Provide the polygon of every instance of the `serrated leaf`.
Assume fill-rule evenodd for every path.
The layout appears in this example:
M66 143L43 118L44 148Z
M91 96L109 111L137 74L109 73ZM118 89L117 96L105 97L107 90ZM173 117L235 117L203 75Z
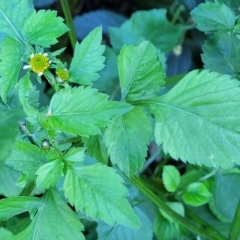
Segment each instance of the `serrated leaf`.
M24 47L21 43L14 39L9 37L6 37L1 44L0 53L0 87L1 85L0 91L2 99L6 104L7 100L7 95L13 88L17 82L20 69L22 65L22 59L21 61L24 51Z
M239 47L240 43L240 39L234 35L230 35L226 33L222 33L222 34L215 35L214 37L204 42L203 49L202 59L204 63L204 68L224 74L228 74L232 76L232 77L236 77L240 78L240 51Z
M6 221L10 218L14 216L27 211L31 211L35 210L40 207L43 203L40 198L32 197L19 196L17 197L11 197L4 199L3 198L0 202L0 221Z
M23 174L27 175L25 180L31 181L35 179L36 177L35 173L39 167L45 163L46 159L46 153L40 148L32 144L19 140L14 144L12 151L10 155L7 159L5 163L10 166L14 168L15 170L19 171Z
M180 174L178 170L175 166L173 166L167 165L163 167L163 172L162 177L164 185L167 190L167 191L172 192L176 191L180 182L181 178Z
M2 129L0 132L0 144L1 148L0 155L0 163L3 163L9 155L13 145L15 141L15 139L18 133L18 119L19 121L22 116L23 118L23 114L21 110L18 110L14 110L1 111L0 114L0 129Z
M239 186L240 177L240 173L239 172L227 173L223 173L225 172L216 174L212 192L213 196L211 203L210 201L211 208L220 220L229 221L227 222L232 222L233 219L235 214L238 203L240 198L240 194L237 190Z
M107 100L108 96L102 93L98 93L96 89L93 89L89 87L79 87L77 88L66 88L59 91L53 95L49 108L50 109L50 113L46 121L47 126L53 129L59 130L73 134L86 136L91 135L95 135L100 133L99 127L106 127L110 123L112 118L113 118L129 111L132 107L129 105L124 103L111 101Z
M229 7L224 4L222 4L215 2L214 3L210 2L206 2L199 5L191 12L193 19L197 24L197 28L202 31L206 32L225 31L232 31L235 24L235 21L236 17L234 13Z
M65 196L68 198L70 203L79 211L83 212L94 219L101 219L112 226L116 223L132 228L139 228L139 221L127 200L125 198L127 194L127 189L124 187L122 178L112 169L104 165L98 164L72 169L68 169L63 186Z
M206 203L208 203L211 198L212 195L208 190L203 183L199 182L195 182L197 183L191 183L184 192L182 196L183 201L187 204L191 205L192 206L200 206Z
M120 55L118 58L118 66L120 82L121 89L122 95L122 99L130 102L135 100L148 99L155 97L159 91L160 87L164 84L163 80L165 76L160 62L159 61L159 53L154 46L154 45L147 41L144 41L135 47L131 46L124 46L121 50Z
M40 189L50 188L50 187L55 185L60 178L62 174L63 168L63 164L61 160L62 159L56 159L43 165L36 171L36 175L38 175L36 181L37 188Z
M182 31L180 27L172 24L167 20L166 15L166 9L151 9L153 10L142 11L138 11L132 15L129 20L122 24L120 28L112 27L109 28L110 41L114 49L115 49L118 53L124 44L131 45L135 45L143 40L148 40L152 42L155 46L165 53L171 50L177 43Z
M236 15L239 14L239 0L218 0L219 3L223 3L229 7L234 11Z
M104 137L104 141L108 149L109 154L111 158L111 162L117 165L121 171L122 171L128 176L132 175L139 169L143 166L144 161L147 154L147 146L149 143L152 136L152 128L150 119L141 107L135 107L134 109L126 114L114 119L112 123L107 129Z
M134 209L141 223L141 228L139 229L132 229L119 225L114 226L110 226L102 222L99 223L97 228L98 238L98 239L105 240L130 240L137 239L152 240L153 238L152 223L146 215L139 207L134 208Z
M163 145L164 152L168 153L175 159L180 159L185 162L187 161L194 164L226 168L231 168L234 162L240 164L240 147L238 143L240 142L239 125L240 113L238 110L240 107L240 96L239 81L233 79L229 76L203 70L202 72L194 71L189 73L174 87L166 94L153 100L149 100L148 102L156 118L155 133L156 142Z
M31 223L24 231L17 235L12 238L14 240L18 240L22 239L27 240L37 239L65 240L70 240L74 239L83 240L85 239L81 232L84 228L77 217L74 213L61 198L59 194L56 189L52 189L47 191L44 195L42 200L44 204L38 211L34 217Z
M20 0L22 1L16 0L7 1L3 0L0 0L0 32L3 32L5 35L10 36L14 36L22 40L21 32L23 24L24 19L34 10L33 8L32 1L30 0Z
M103 69L105 57L102 55L105 49L103 45L101 45L102 37L102 27L98 27L89 33L89 34L80 44L76 43L74 54L69 70L69 74L70 76L69 81L74 82L79 84L90 85L92 84L92 82L99 78L99 74L97 72Z
M108 162L108 156L107 149L103 142L102 135L99 134L94 136L89 136L88 138L84 138L83 141L84 141L84 145L87 149L88 154L92 157L96 158L100 163L107 164Z
M28 42L29 44L42 46L45 47L51 47L49 46L55 44L58 42L56 38L60 37L62 35L66 32L68 31L68 27L63 23L63 19L61 17L57 17L57 12L48 10L47 11L43 10L39 10L38 12L33 12L24 20L22 28L22 32L24 37Z
M84 161L84 159L86 148L80 147L74 148L76 147L72 147L64 156L64 159L70 163L80 163Z

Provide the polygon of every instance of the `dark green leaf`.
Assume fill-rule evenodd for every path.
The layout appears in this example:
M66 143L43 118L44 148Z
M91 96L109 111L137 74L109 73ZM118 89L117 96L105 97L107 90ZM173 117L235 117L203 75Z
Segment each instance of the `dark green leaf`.
M105 57L102 56L105 48L101 45L102 37L102 27L98 27L91 32L90 32L88 36L80 43L82 44L76 44L73 58L70 67L69 71L70 77L69 81L81 84L90 85L92 84L92 82L99 78L99 74L97 72L103 69Z
M29 44L42 46L45 47L51 47L49 46L55 44L58 42L56 38L60 37L62 35L66 32L68 31L68 30L67 26L63 23L63 19L61 17L57 17L57 12L48 10L47 11L43 10L41 10L37 12L33 12L29 15L27 17L24 21L22 28L23 35Z
M224 4L222 4L215 2L214 3L210 2L206 2L201 4L197 7L191 12L193 19L197 24L197 28L202 31L207 32L225 31L229 31L233 30L235 23L235 21L236 17L234 13L229 7Z
M203 46L203 50L204 52L202 55L202 59L204 63L204 68L224 74L228 74L234 77L236 77L236 76L240 78L240 49L239 47L240 43L240 39L234 35L230 35L226 33L222 33L224 34L219 34L215 36L209 40L207 40Z
M169 165L170 166L164 166L163 168L163 172L162 177L165 188L170 192L174 192L177 189L181 179L180 174L177 168Z
M141 107L135 107L133 110L126 114L114 119L113 123L108 127L105 133L104 140L106 145L113 164L117 164L120 170L124 172L128 176L133 175L137 170L142 168L145 158L147 154L147 146L150 142L150 138L152 137L152 128L150 119Z
M149 100L150 106L156 117L155 135L156 140L159 145L163 143L163 148L165 152L169 152L172 157L176 159L180 159L195 164L226 168L231 168L235 162L240 164L240 133L240 129L239 125L240 117L240 113L238 110L240 107L240 96L239 81L232 79L227 75L221 75L217 73L210 73L205 70L201 72L193 71L189 73L174 87L166 94L154 100Z
M138 219L127 200L125 198L127 194L127 189L124 187L122 178L111 168L100 164L94 164L94 165L78 167L73 170L69 168L66 175L64 183L64 195L68 198L70 203L75 206L76 209L95 219L101 219L112 226L116 223L123 225L130 228L139 228L139 223Z
M120 82L121 89L122 95L122 99L125 99L130 102L135 100L148 99L156 97L161 87L164 83L163 78L164 80L165 75L162 68L161 64L159 61L159 53L154 46L149 41L144 41L135 47L131 46L124 46L121 50L120 55L118 58L118 66Z
M81 232L84 228L75 214L61 198L59 194L56 189L52 189L47 191L43 197L42 202L43 200L43 206L39 209L37 213L34 217L31 223L24 231L17 235L12 238L14 240L18 240L22 239L26 240L39 239L50 240L48 239L55 240L70 240L74 239L79 240L84 240L85 238Z
M66 88L61 90L54 94L49 107L49 115L46 119L46 123L48 127L77 135L81 135L86 136L91 135L95 135L100 133L99 127L106 127L110 123L112 118L113 118L129 111L132 107L127 104L119 102L108 101L108 96L102 93L98 93L96 89L93 89L89 87L79 87L77 88Z

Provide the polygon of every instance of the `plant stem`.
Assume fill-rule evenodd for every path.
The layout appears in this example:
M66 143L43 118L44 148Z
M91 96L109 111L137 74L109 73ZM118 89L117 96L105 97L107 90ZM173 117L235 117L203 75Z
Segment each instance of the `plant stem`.
M32 182L28 184L23 188L23 189L19 195L20 196L29 196L32 192L35 186L35 184L36 183Z
M227 240L223 235L216 230L214 229L215 231L206 232L206 229L198 227L194 225L187 220L181 216L179 215L173 210L160 198L146 186L145 185L140 179L135 176L134 176L130 178L130 181L141 191L154 203L164 212L172 218L178 223L189 230L190 231L197 233L197 234L206 238L209 240Z
M240 200L239 200L237 208L235 212L235 215L232 223L231 226L229 234L229 238L227 239L232 240L234 240L239 239L240 233Z
M67 24L70 29L69 33L68 31L70 41L71 43L72 49L74 50L77 40L75 31L72 19L72 17L68 2L66 1L68 0L60 0L62 9L64 14L65 19Z

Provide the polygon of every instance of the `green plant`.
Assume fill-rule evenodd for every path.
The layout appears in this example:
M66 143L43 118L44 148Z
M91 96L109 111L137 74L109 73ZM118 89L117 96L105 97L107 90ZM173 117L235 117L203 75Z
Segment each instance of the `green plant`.
M174 47L175 55L179 54L186 31L194 27L176 23L176 15L170 23L163 8L137 12L119 28L111 28L109 32L113 50L102 45L102 28L97 26L80 44L76 42L74 31L70 31L55 11L46 10L35 11L31 1L0 0L0 77L1 109L0 132L0 193L5 196L0 202L0 239L91 239L84 230L89 229L94 235L92 239L152 239L154 235L158 239L240 239L239 223L240 219L239 188L240 140L239 128L240 112L239 66L240 26L238 4L234 1L217 1L202 3L190 13L199 29L210 36L204 44L202 57L205 69L197 70L172 78L165 78L166 67L165 55ZM57 39L68 31L74 51L71 61L67 64L59 58L65 49L51 50ZM150 176L146 177L142 173L161 151L162 160ZM159 147L144 165L149 143L155 140ZM170 157L186 162L184 173L172 164L167 164ZM72 28L72 21L66 1L61 0L68 25ZM114 86L109 96L98 91L106 85ZM160 38L156 30L161 25L164 33ZM47 81L50 89L46 94L43 87ZM46 95L50 96L50 102L42 102ZM113 81L103 80L106 75Z

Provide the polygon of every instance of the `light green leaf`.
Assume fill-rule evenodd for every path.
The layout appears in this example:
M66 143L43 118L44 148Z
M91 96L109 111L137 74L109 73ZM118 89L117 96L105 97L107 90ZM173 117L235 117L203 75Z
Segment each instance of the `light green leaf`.
M66 175L63 188L65 196L68 198L70 203L79 211L83 212L94 219L101 219L112 226L116 223L123 225L130 228L139 228L139 223L138 219L127 200L125 198L127 194L127 189L124 187L122 178L111 168L100 164L95 164L92 165L73 169L75 170L69 168Z
M79 84L90 85L92 84L92 82L99 78L99 74L97 72L103 69L105 57L102 55L105 49L103 45L101 45L102 37L102 27L100 26L91 31L85 39L79 44L77 43L75 47L74 54L70 67L69 72L70 76L69 81L74 82Z
M1 85L0 91L2 99L6 104L6 99L7 95L13 88L17 82L20 69L22 65L22 59L21 61L24 52L24 48L22 44L13 38L7 37L1 43L0 54L0 58L1 62L0 67L0 87Z
M185 210L183 204L180 202L166 202L166 203L172 210L178 214L183 217L185 216ZM160 210L162 209L159 209L163 217L164 217L171 222L174 222L174 220L171 216L167 214L163 211Z
M149 41L144 41L135 47L131 46L124 46L121 50L120 55L118 58L118 66L122 96L122 99L130 102L135 100L148 99L156 97L161 87L164 83L163 78L164 80L165 75L162 68L161 64L159 61L159 53L154 46Z
M107 149L103 142L102 136L103 135L99 134L94 136L90 136L87 138L83 138L84 144L84 145L87 149L88 154L92 157L96 158L100 163L107 164L108 162L108 156Z
M76 147L72 147L64 156L65 160L69 162L70 163L80 163L84 161L84 159L86 148L80 147L74 148Z
M37 179L36 180L36 184L38 189L42 189L49 188L57 183L57 182L60 178L62 174L63 166L61 159L56 159L43 165L36 171L36 175L38 175Z
M180 159L185 162L187 161L194 164L226 168L231 168L234 162L240 164L240 133L240 127L239 123L240 117L240 113L238 110L240 107L240 96L239 81L232 79L227 75L221 75L217 73L210 73L205 70L201 72L193 71L189 73L174 87L166 94L158 98L148 101L153 112L156 118L155 135L156 141L159 145L163 143L163 148L165 153L169 153L174 159Z
M177 223L168 221L166 218L165 218L159 213L156 217L154 221L154 231L155 235L158 240L169 239L178 239L180 232L179 226Z
M13 145L15 141L15 139L18 133L18 121L23 115L22 111L18 110L14 109L16 110L12 110L2 111L0 113L0 129L2 129L0 132L0 144L1 148L0 155L0 163L3 163L9 155Z
M239 14L239 0L218 0L219 3L223 3L225 4L232 9L235 13L235 14Z
M105 240L132 240L136 239L140 240L141 239L148 240L152 240L153 238L152 222L149 219L145 214L140 208L136 207L134 209L141 223L141 228L139 229L131 229L120 225L110 226L103 222L100 222L97 227L98 239Z
M171 192L175 192L178 187L178 186L180 182L181 178L180 174L178 170L175 166L173 166L167 165L163 167L163 172L162 177L164 185L167 190L167 191Z
M238 77L240 80L240 49L239 47L240 43L240 39L237 37L233 35L229 35L228 33L224 33L216 35L214 37L204 42L203 49L204 53L202 55L202 59L204 63L204 68L224 74L228 74L232 76L233 77Z
M66 32L68 31L68 27L63 23L63 19L61 17L57 17L57 12L48 10L47 11L43 10L41 10L37 12L33 11L24 21L22 28L22 32L24 37L28 42L29 44L42 46L45 47L51 47L49 46L55 44L58 42L56 38L60 37L62 35Z
M81 135L86 136L99 134L100 132L99 127L106 127L110 123L112 118L113 118L129 111L132 107L125 103L109 101L108 96L102 93L98 93L96 89L93 89L89 87L83 88L85 87L72 88L68 87L57 92L53 96L49 107L50 113L46 120L46 124L49 128L59 130L70 133L76 135Z
M7 229L2 227L1 229L0 227L0 240L4 240L8 239L13 236L12 232Z
M234 13L229 7L224 4L222 4L215 2L214 3L210 2L206 2L199 5L191 12L193 19L197 24L197 28L202 31L207 32L226 31L232 31L235 24L235 21L236 17Z
M208 203L211 198L212 195L208 190L203 183L199 182L195 182L197 183L191 183L187 188L182 195L182 198L186 204L188 204L192 206L200 206L206 203Z
M42 201L44 202L43 206L39 209L37 213L34 217L31 223L24 231L17 235L12 238L12 240L20 240L24 239L25 240L40 239L49 240L47 239L56 240L73 240L71 239L84 240L85 238L81 232L84 228L75 214L61 198L59 194L56 189L52 189L47 191L43 197Z
M17 196L21 192L21 188L15 185L20 177L20 173L14 170L10 167L2 163L0 163L0 195L3 195L7 197L13 196Z
M135 45L141 41L148 40L154 44L158 48L165 53L171 50L177 43L180 36L182 32L181 28L170 23L166 17L166 9L151 9L153 10L142 11L138 11L132 15L130 19L123 23L120 28L110 27L109 30L111 44L116 51L120 53L120 50L124 44L131 45Z
M220 220L232 222L238 203L240 199L240 192L238 191L240 178L240 172L228 172L221 172L223 173L218 173L215 177L215 181L213 187L213 192L212 190L213 197L211 202L210 203L211 208Z
M104 137L104 141L106 145L113 164L117 164L120 170L124 172L128 176L133 175L137 170L142 168L145 158L147 154L147 146L150 142L150 138L152 137L152 128L150 119L141 107L135 107L134 109L126 114L114 119L112 123L107 129Z
M35 210L40 207L43 203L41 199L35 197L31 197L19 196L17 197L11 197L4 199L0 200L0 221L6 221L10 218L21 213L32 210Z
M12 151L10 155L7 159L5 163L10 166L12 166L15 170L19 171L23 174L27 175L25 180L31 181L35 179L36 177L35 173L39 167L45 163L46 155L45 151L41 149L41 148L29 143L19 140L18 140L13 147Z
M0 32L1 32L8 36L14 36L18 38L19 40L23 40L21 33L22 28L24 19L33 11L34 11L32 1L30 0L20 0L22 1L16 0L7 1L5 0L0 0Z

